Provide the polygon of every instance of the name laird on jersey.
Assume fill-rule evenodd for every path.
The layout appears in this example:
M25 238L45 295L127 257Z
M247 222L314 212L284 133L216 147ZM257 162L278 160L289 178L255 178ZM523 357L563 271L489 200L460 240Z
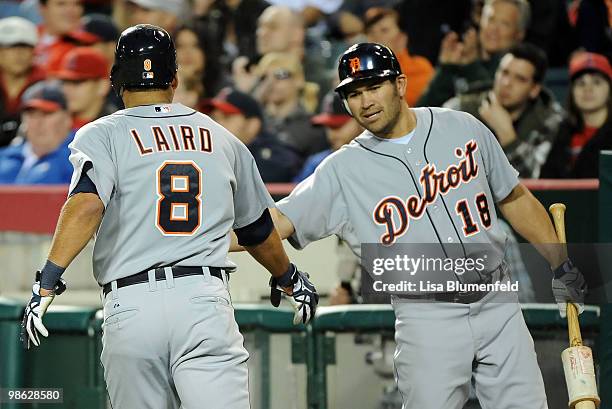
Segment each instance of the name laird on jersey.
M211 153L213 148L210 132L207 128L199 127L195 128L191 126L185 125L175 126L171 125L166 127L156 126L152 126L150 135L147 139L153 142L150 144L145 143L139 133L136 129L130 129L130 133L140 155L145 156L150 154L177 151L190 151Z
M461 159L458 164L452 164L444 170L437 171L435 165L429 164L422 169L419 180L422 187L423 195L414 194L408 197L405 201L395 196L388 196L382 199L376 206L373 213L373 218L376 223L386 227L386 231L380 238L381 243L387 245L393 244L397 238L403 235L408 229L410 219L419 219L425 211L428 205L436 201L438 195L444 195L452 189L456 188L462 183L466 183L478 176L478 166L474 154L479 148L473 139L465 144L465 149L455 148L455 156Z

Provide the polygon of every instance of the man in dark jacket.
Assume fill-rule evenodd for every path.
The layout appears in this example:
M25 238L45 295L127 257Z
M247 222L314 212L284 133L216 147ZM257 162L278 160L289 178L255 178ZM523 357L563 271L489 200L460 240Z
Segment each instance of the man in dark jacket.
M445 107L463 111L470 113L482 121L494 132L510 162L519 172L521 178L539 178L540 170L546 159L563 118L563 110L552 94L541 86L547 66L546 56L538 47L525 43L514 47L504 55L496 72L493 88L485 88L453 98L445 103Z
M522 41L530 20L530 4L525 0L486 0L483 9L478 33L473 27L462 32L450 31L444 38L441 44L437 70L427 89L416 104L419 106L439 106L458 93L469 91L476 84L482 82L491 82L501 57L508 49Z
M211 117L239 138L247 147L253 156L263 180L266 183L279 183L290 182L300 169L302 162L298 154L275 138L272 134L265 130L262 111L258 102L249 95L230 88L225 88L207 103L211 111Z

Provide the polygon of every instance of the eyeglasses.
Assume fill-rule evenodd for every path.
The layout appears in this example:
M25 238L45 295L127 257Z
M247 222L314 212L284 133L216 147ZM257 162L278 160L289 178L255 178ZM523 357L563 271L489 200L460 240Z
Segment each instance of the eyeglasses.
M278 69L269 74L268 74L264 77L266 78L270 77L270 74L274 79L279 80L285 80L290 78L294 75L293 74L292 72L286 69Z

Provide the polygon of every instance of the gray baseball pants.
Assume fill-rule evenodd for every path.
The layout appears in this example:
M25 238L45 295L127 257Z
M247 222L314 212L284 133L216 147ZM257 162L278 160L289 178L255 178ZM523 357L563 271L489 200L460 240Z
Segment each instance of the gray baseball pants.
M537 362L533 341L524 320L515 294L489 293L481 301L470 304L460 304L441 302L430 302L408 303L394 300L393 307L396 315L395 334L397 346L394 360L397 384L402 395L404 409L461 409L468 399L471 379L474 375L476 394L483 409L548 409L542 376Z
M249 356L243 345L243 338L236 323L226 281L210 275L205 267L206 274L174 278L170 268L165 268L166 280L155 281L153 273L149 272L149 282L116 288L116 281L112 285L113 290L104 297L103 349L101 357L111 405L115 409L249 409L248 372L246 363Z

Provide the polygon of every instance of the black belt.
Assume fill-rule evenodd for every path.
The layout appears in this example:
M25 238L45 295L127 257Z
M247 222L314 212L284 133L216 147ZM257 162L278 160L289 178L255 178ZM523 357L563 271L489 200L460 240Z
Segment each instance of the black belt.
M173 266L172 269L172 274L174 278L198 275L203 275L207 268L210 273L210 275L223 281L223 275L225 273L227 279L229 280L229 275L219 267L193 267ZM116 280L117 284L117 288L119 288L141 283L149 282L148 273L149 269L136 274ZM155 268L155 280L160 281L166 279L164 268ZM112 283L108 283L103 286L103 293L105 297L112 290Z
M469 292L459 292L431 293L416 295L396 295L400 298L419 300L425 300L454 303L469 304L477 302L483 299L490 292L486 291L473 291ZM501 270L506 267L503 261L501 265L492 272L488 274L484 280L477 284L490 284L494 281L500 280L503 275Z

